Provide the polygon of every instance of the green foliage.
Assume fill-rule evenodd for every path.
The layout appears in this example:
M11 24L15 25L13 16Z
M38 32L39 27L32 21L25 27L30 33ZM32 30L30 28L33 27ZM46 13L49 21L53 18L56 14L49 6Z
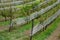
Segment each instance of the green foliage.
M1 32L0 33L0 40L16 40L22 38L23 38L23 40L25 40L25 39L27 40L29 39L25 37L24 39L23 37L27 35L24 35L23 31L24 33L26 30L30 30L32 25L31 20L29 23L22 26L17 27L13 27L15 28L10 32L8 32L5 30ZM49 26L48 26L47 30L44 30L46 31L39 33L41 32L39 32L33 36L33 40L43 40L51 34L51 32L52 32L56 29L58 24L60 21L60 16ZM11 15L10 10L4 10L4 11L3 15L4 13L7 17L17 14L17 15L20 14L18 15L22 15L25 16L23 15L27 16L28 11L32 8L34 7L31 5L27 5L23 7L21 7L21 12L20 10L15 12L12 12L12 15ZM42 22L52 15L57 11L60 9L60 5L57 5L57 6L47 12L39 17L39 18L34 20L34 25L35 25L40 22L42 21ZM4 21L6 22L0 22L0 26L10 25L8 24L11 22L7 21ZM45 4L41 7L43 8L47 7L47 6L52 4L56 1L55 0L51 0L54 2L50 2L47 4ZM36 2L35 4L34 2L34 6L38 5L40 2ZM38 12L40 9L42 8L38 8ZM37 1L39 0L35 0ZM44 0L42 0L42 1L43 1ZM9 13L8 14L8 12L9 12ZM28 13L28 15L29 15L29 14ZM23 16L21 16L21 17L22 17Z
M33 40L44 40L46 38L57 28L58 24L59 22L60 24L60 16L49 26L48 27L44 32L38 32L38 33L34 35Z

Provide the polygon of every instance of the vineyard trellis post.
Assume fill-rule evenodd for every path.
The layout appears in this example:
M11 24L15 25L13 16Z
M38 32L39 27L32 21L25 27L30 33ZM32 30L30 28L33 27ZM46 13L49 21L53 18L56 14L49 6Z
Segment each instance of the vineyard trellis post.
M5 8L2 12L1 10L1 14L5 19L6 22L6 15L4 15ZM4 1L0 0L1 5L3 2ZM4 6L0 6L2 8L4 8Z
M32 39L33 35L32 37L33 32L34 22L34 18L32 21L32 27L31 31L30 40L32 40Z
M34 23L34 19L32 19L32 26L31 31L30 40L32 40L32 39L33 35L32 37L33 31ZM33 11L34 11L34 7L32 3L32 5L33 9L32 7Z
M10 22L9 33L11 30L12 26L11 22L12 24L12 15L10 15ZM12 10L10 8L10 13L12 13Z
M12 20L13 17L11 5L10 3L10 15L9 13L10 17L10 22L9 33L12 29L13 25ZM13 1L14 0L12 0L12 1Z

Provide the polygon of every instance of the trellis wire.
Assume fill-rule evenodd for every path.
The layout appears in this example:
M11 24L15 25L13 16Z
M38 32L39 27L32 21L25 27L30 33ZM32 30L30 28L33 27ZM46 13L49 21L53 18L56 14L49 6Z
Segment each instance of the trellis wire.
M29 16L22 18L20 18L14 19L12 23L18 25L22 25L26 23L28 21L30 21L43 14L48 11L54 7L58 4L60 3L60 2L57 1L56 3L52 4L52 5L40 10L39 12L34 13ZM27 19L28 19L28 20L27 21Z
M60 8L57 12L50 17L45 20L45 21L40 24L35 25L34 29L33 27L33 32L31 36L33 35L45 27L49 24L60 15Z
M0 10L9 9L11 8L9 7L4 7L6 8L0 8ZM34 3L36 1L32 1L34 2L25 3L25 5ZM15 6L10 7L13 8L14 9L15 8L20 10L20 8L18 8Z
M22 1L16 1L16 2L4 3L0 3L0 7L2 5L7 5L11 4L11 5L15 4L19 5L17 4L22 4L24 2Z

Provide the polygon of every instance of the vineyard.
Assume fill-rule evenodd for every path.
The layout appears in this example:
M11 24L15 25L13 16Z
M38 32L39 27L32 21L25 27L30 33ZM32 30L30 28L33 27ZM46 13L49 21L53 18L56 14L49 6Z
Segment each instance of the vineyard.
M0 40L44 40L48 38L53 32L55 30L57 29L55 28L59 28L57 26L60 22L60 0L0 0Z

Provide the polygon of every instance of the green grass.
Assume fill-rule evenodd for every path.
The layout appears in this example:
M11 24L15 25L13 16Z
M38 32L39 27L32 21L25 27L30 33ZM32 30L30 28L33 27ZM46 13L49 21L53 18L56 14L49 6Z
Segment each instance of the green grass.
M32 6L32 4L25 4L21 5L23 4L16 6L17 8L21 8L27 6L28 5ZM35 0L34 2L33 0L33 4L38 3L40 3L40 1L42 2L45 0L41 0L43 1L40 0Z
M3 21L5 22L0 22L0 26L4 26L9 25L10 22L8 21Z
M16 6L16 8L20 8L21 9L26 8L27 10L27 6L31 8L32 8L32 4L34 5L38 5L40 2L40 0L38 1L34 0L36 1L32 1L34 2L31 4L23 4ZM10 10L4 10L6 13L4 14L6 14L8 13L6 12ZM19 11L20 11L20 10L19 9ZM22 11L23 11L23 10L22 9Z
M24 37L24 34L20 34L26 30L30 29L31 24L27 25L26 25L23 27L11 32L7 32L7 31L0 32L0 40L14 40L12 39L16 40L20 38L20 37ZM47 30L44 30L46 31L39 33L41 32L39 32L33 36L33 40L43 40L51 34L57 27L58 23L60 23L60 17L59 17L49 26L48 26ZM6 34L7 34L7 35L6 36ZM25 34L25 36L26 36L26 35Z
M29 4L25 5L27 4L17 6L17 8L21 8L22 9L14 12L12 13L14 13L13 16L17 18L18 17L24 17L33 13L33 12L29 12L30 10L31 9L35 6L36 6L45 0L38 0L34 2L32 7L32 4ZM46 7L54 3L55 2L57 1L55 0L54 1L52 0L53 1L46 4L42 4L44 5L40 7L35 10L34 12L38 11L41 9ZM9 13L8 12L10 10L6 10L7 12L4 12L4 14L7 14L8 17ZM32 10L32 11L33 11L34 10Z
M1 18L2 18L1 14L0 17Z
M31 29L31 22L29 24L26 24L26 25L20 26L19 27L12 30L12 32L8 32L8 31L2 31L2 32L0 32L0 40L16 40L22 37L27 36L23 32L27 30ZM47 36L50 35L53 30L55 30L55 28L57 27L58 22L60 22L59 20L60 20L60 18L55 19L58 21L52 23L51 26L50 26L51 28L49 28L43 32L41 33L39 32L33 36L33 40L44 40ZM43 17L40 17L40 18L43 18L44 17L44 18L46 18L46 16L43 16L46 15L49 16L50 15L51 16L54 12L51 11L55 10L55 13L58 10L58 8L60 8L60 6L55 7L49 11L45 13L44 15L42 15ZM3 25L5 26L5 25L8 25L9 24L9 21L6 21L6 22L0 22L1 27ZM37 19L34 21L34 25L36 25L37 23L39 23L38 19ZM41 36L43 36L42 38ZM56 23L54 24L54 23ZM51 14L50 14L51 13ZM52 27L51 26L52 26ZM50 31L51 30L51 31ZM49 31L49 32L48 31ZM25 40L25 39L24 40Z
M23 32L27 30L31 29L31 22L30 23L22 26L20 26L16 28L14 30L12 30L12 32L7 32L7 31L0 32L0 38L1 40L15 40L15 39L18 39L24 36L24 33ZM43 32L41 33L41 36L43 36L43 37L40 37L40 33L37 34L33 37L34 40L39 40L41 38L41 40L43 40L46 37L46 35L50 35L50 32L52 32L53 31L53 28L51 27L50 29L48 28L49 30L52 30L52 31L49 31L49 32L47 30L48 34L46 33L43 34ZM56 24L53 25L51 26L54 26L55 25L56 26L60 19L59 18L57 18L57 23L55 22ZM36 19L34 23L35 23L35 25L39 22L40 22ZM4 22L4 25L8 24L8 21L6 23ZM51 13L53 10L47 11ZM3 25L3 23L0 23L1 25ZM57 11L57 9L56 10ZM6 34L8 34L6 35ZM59 7L59 6L58 6ZM54 10L55 10L55 9ZM42 15L43 16L43 15ZM54 27L55 28L55 27ZM39 35L38 35L39 34ZM25 35L26 36L26 35ZM43 35L44 35L44 36ZM36 39L37 38L37 39Z
M58 26L58 25L60 22L60 16L51 24L50 24L46 30L42 32L39 32L33 36L33 40L43 40L49 36Z
M40 16L41 17L36 20L37 21L38 19L38 23L40 20L40 22L45 20L47 18L49 17L56 12L60 7L60 5L57 5L57 7L55 7L49 11ZM4 21L6 22L0 22L0 26L9 25L9 21ZM43 20L43 18L44 18L44 19ZM37 23L36 22L36 24L37 24ZM47 17L47 16L48 16L48 17Z
M30 11L30 9L32 9L35 6L39 5L40 3L42 3L43 1L42 2L39 2L37 1L33 4L33 6L31 5L22 6L21 11L19 10L18 12L15 12L15 15L16 13L19 15L17 17L24 17L33 13L32 13L41 10L43 8L47 7L48 6L56 2L56 0L53 1L53 0L52 0L52 2L49 2L50 3L44 4L40 7L37 8L36 10L33 11L34 10ZM30 11L30 12L29 11Z

